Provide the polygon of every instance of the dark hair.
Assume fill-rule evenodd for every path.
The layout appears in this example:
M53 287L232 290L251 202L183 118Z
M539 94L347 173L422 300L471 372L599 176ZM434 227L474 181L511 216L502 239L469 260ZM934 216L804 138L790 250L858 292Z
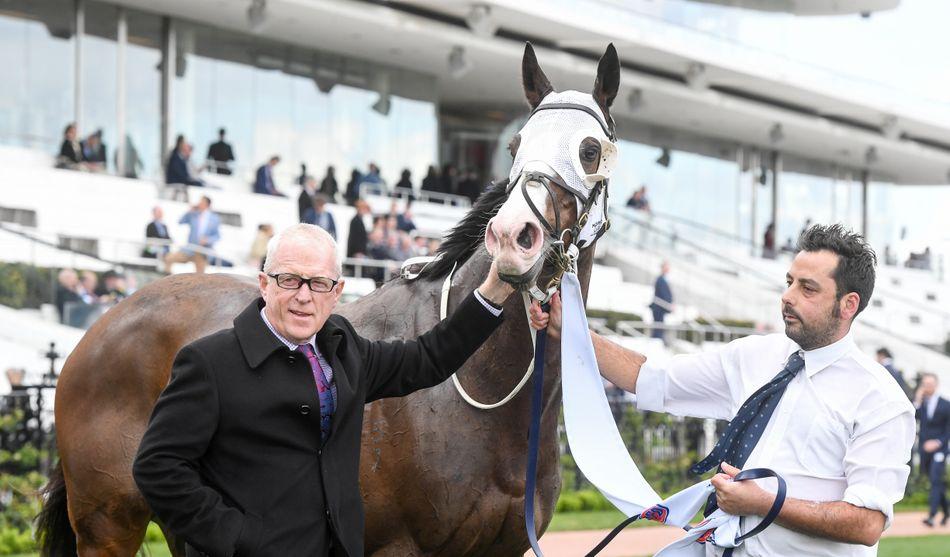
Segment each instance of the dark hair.
M855 316L867 307L874 289L876 258L874 251L862 236L847 229L839 223L831 225L814 225L803 231L798 242L798 251L816 252L824 250L832 252L838 256L838 263L833 275L836 285L836 299L840 300L847 293L854 292L859 295L859 305Z
M887 358L891 358L893 357L889 350L886 348L882 347L878 349L876 353L881 356Z

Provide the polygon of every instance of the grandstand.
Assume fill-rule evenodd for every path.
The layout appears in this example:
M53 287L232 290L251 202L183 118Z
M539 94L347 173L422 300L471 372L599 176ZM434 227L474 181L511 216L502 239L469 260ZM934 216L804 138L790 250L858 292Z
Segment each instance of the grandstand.
M318 171L333 163L341 186L350 170L377 161L390 185L403 167L413 171L414 220L422 236L439 237L466 212L467 198L418 190L427 165L438 161L474 171L482 182L505 175L507 136L525 114L516 69L524 39L534 40L556 85L588 88L594 52L615 40L624 62L623 97L616 105L623 163L613 184L612 230L599 245L589 300L593 326L656 359L710 347L742 335L782 330L778 304L789 256L761 259L762 225L772 219L782 239L796 234L804 211L788 199L830 200L807 208L818 221L839 220L867 233L880 253L897 236L894 224L871 213L885 210L904 185L945 183L950 165L950 119L943 108L800 63L616 2L585 0L578 16L562 2L550 9L533 3L485 2L495 27L489 34L471 21L468 3L344 1L303 3L273 0L253 22L245 3L40 0L0 0L0 48L14 56L34 56L11 77L19 86L0 92L0 260L50 270L44 304L0 313L1 366L44 370L44 353L51 339L67 352L82 332L59 325L51 304L55 270L66 267L100 272L121 267L143 284L160 276L157 259L141 257L150 210L162 206L173 239L187 238L187 229L177 221L200 195L208 195L222 220L222 238L214 252L223 263L208 270L253 276L247 257L259 223L281 228L297 221L295 173L299 161ZM950 239L933 238L935 266L929 270L880 265L874 301L859 319L858 342L868 350L887 345L910 380L921 369L949 375L950 285L941 255ZM206 188L165 185L163 159L178 132L196 142L199 154L225 124L237 156L231 176L203 172ZM103 174L55 169L60 129L75 120L83 135L100 126L109 151ZM664 325L669 343L650 338L654 279L662 260L670 260L676 302ZM250 193L255 167L275 152L285 158L274 179L287 198ZM627 195L643 181L648 182L657 212L637 212L621 207ZM352 206L330 202L343 258ZM363 191L374 214L387 214L394 199L385 188ZM134 144L142 160L138 176L130 179L116 152ZM364 295L376 286L370 278L347 277L347 295ZM560 42L525 31L544 27L565 35ZM370 267L393 264L348 260L356 276ZM882 8L882 4L854 2L850 12ZM591 21L590 13L610 14L609 21ZM411 192L396 192L400 207ZM173 272L192 270L187 262Z

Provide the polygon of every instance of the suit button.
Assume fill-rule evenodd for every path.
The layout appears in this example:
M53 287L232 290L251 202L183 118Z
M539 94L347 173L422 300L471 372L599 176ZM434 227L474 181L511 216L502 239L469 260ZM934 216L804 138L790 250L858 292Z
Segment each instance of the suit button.
M287 363L290 365L294 365L296 360L296 358L292 355L287 357Z
M311 409L309 405L303 404L304 405L300 405L299 410L300 414L304 415L308 415L310 413Z

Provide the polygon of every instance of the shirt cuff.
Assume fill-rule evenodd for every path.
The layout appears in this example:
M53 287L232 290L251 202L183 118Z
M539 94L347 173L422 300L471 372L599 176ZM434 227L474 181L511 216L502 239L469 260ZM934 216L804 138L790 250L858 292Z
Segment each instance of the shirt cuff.
M659 412L663 411L666 388L666 376L665 371L659 368L652 366L648 363L644 363L640 369L635 387L636 401L637 408L640 410Z
M477 289L473 291L475 297L493 316L498 317L502 314L502 308L496 306L484 298Z
M866 484L858 484L847 487L842 500L855 506L880 511L885 517L885 531L890 525L893 518L893 504L887 496L879 489L873 486Z

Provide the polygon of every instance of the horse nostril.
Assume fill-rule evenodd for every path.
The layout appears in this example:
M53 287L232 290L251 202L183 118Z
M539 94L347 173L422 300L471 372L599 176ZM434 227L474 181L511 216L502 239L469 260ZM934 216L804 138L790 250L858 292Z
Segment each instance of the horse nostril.
M517 239L517 243L523 248L527 250L533 246L534 242L534 235L535 233L533 227L526 225L521 231Z

